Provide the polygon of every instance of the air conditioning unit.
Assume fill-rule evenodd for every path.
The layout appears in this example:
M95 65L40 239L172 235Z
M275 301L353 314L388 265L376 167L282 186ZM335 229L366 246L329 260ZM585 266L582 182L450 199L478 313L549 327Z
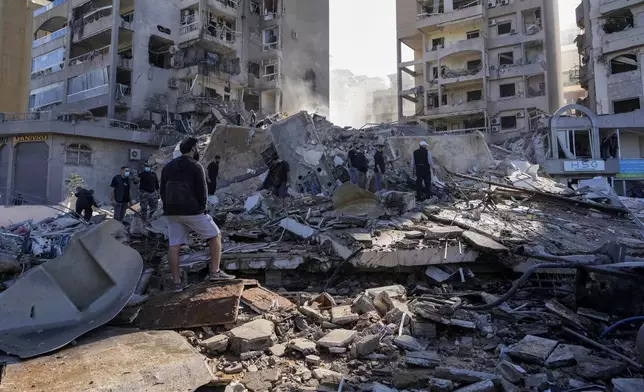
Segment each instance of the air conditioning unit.
M129 152L129 160L132 161L139 161L143 158L140 157L142 156L141 149L130 149Z
M492 118L491 121L492 125L498 125L499 123L499 119L497 118Z
M489 26L496 26L497 24L497 23L496 19L490 19L489 22Z
M488 2L488 8L492 8L496 7L497 3L497 1L496 0L492 0Z
M525 117L525 113L522 111L520 111L516 113L516 117L519 118L523 118Z
M517 33L515 29L511 29L510 34L512 35L516 35Z
M177 89L179 88L179 83L177 79L175 78L172 78L168 79L168 88Z
M501 5L508 5L510 4L510 0L501 0Z
M493 126L491 131L493 132L491 133L498 133L500 131L500 127L496 126Z

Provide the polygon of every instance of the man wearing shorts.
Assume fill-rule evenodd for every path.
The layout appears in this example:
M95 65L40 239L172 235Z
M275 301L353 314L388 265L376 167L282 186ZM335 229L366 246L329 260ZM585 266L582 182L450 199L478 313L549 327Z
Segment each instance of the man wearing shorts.
M235 277L220 270L221 250L221 238L219 229L210 216L206 214L207 190L207 183L204 169L197 161L199 160L198 143L197 139L191 137L183 141L180 145L181 156L173 160L163 168L161 178L160 191L163 204L164 213L168 221L169 247L169 259L171 271L175 286L175 293L183 290L185 282L181 282L179 262L179 253L181 246L185 244L189 231L194 231L204 240L208 242L211 258L210 277L211 281L235 279Z

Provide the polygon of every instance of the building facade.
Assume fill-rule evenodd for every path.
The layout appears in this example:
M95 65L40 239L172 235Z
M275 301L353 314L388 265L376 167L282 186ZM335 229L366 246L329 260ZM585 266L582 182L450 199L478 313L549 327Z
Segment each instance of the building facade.
M52 5L35 11L33 19L33 53L29 110L53 110L60 113L90 112L94 115L139 124L180 122L185 129L202 126L218 116L213 108L237 109L240 102L246 103L246 109L265 114L317 106L328 105L329 92L328 55L328 3L308 0L102 0L56 0Z
M551 113L559 108L562 100L560 44L559 39L558 0L421 0L397 0L398 74L398 112L403 114L403 102L407 100L415 104L414 116L402 116L401 120L423 121L432 131L483 130L493 133L516 133L529 129L529 119L542 111ZM401 89L403 72L413 76L416 84L410 89ZM413 50L413 59L403 59L403 45Z
M580 79L582 87L588 91L588 98L582 103L598 115L623 113L642 109L644 75L641 71L641 67L644 62L644 44L641 39L644 35L644 0L583 0L576 10L577 25L583 30L577 39L581 65L580 70Z
M397 74L386 75L389 80L390 87L387 89L375 91L373 94L373 123L389 123L398 121L398 97ZM402 76L402 90L406 90L412 88L414 82L412 77L408 74L404 73ZM406 100L403 103L403 112L413 110L415 106L410 102Z
M563 98L564 105L571 104L575 104L584 100L588 93L581 87L579 75L580 73L580 59L576 43L576 39L581 30L575 26L561 30L561 46L562 68Z

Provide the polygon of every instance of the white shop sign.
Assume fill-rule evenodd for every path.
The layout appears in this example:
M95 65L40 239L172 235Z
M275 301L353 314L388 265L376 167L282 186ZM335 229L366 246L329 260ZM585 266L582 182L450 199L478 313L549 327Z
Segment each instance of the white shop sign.
M605 160L574 160L572 161L564 161L564 172L590 172L605 171Z

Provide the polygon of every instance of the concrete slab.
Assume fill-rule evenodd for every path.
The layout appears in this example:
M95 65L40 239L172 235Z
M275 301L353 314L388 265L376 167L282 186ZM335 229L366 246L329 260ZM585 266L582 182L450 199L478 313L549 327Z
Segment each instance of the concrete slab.
M336 188L333 194L334 215L339 216L356 216L377 218L381 215L382 211L378 198L372 193L348 182Z
M582 377L590 380L611 378L620 374L625 370L626 366L624 363L618 362L608 358L592 356L588 356L582 359L578 359L578 363L576 369L576 373Z
M373 242L373 241L372 237L370 233L350 233L349 235L356 241L361 243L368 247L372 246Z
M358 358L370 354L378 348L380 343L380 335L375 334L373 335L368 335L358 338L353 342L349 348L352 358Z
M644 379L640 378L617 378L612 380L612 383L614 392L639 392L644 391Z
M482 381L456 390L453 392L496 392L497 390L493 382L488 380L489 381Z
M423 351L427 347L427 343L420 341L412 336L406 335L396 336L393 341L395 345L401 349L408 351Z
M441 358L436 351L413 351L407 353L405 357L405 362L409 365L426 368L434 368L438 366L441 362Z
M331 309L331 322L337 325L343 325L350 324L357 321L359 319L359 315L353 312L351 305L345 305L341 306L336 306Z
M150 329L165 329L190 328L204 326L228 324L236 321L240 299L244 285L243 280L227 281L215 285L208 283L192 286L180 293L164 293L158 296L150 298L147 303L143 305L135 323L141 328Z
M471 370L448 367L437 367L434 372L434 376L441 379L451 380L458 383L469 384L488 380L495 381L500 381L500 376L495 374L475 371Z
M142 392L193 391L210 382L213 376L202 356L193 349L182 336L172 331L142 331L105 328L80 338L77 345L64 349L58 353L6 366L2 379L0 390L7 392L94 392L115 391Z
M329 348L334 347L347 347L353 340L357 334L357 331L341 329L335 329L327 334L321 339L317 341L318 346Z
M545 365L549 368L555 368L573 366L577 363L575 356L572 350L566 345L560 343L554 350L550 355L545 362Z
M459 227L455 226L449 226L451 227L443 226L433 226L435 227L430 227L426 229L426 238L431 239L457 238L461 236L465 231Z
M313 236L317 231L311 227L307 225L302 224L291 218L285 218L280 222L280 226L290 232L300 237L305 238L309 238Z
M287 346L293 350L297 351L305 355L313 354L317 354L316 343L307 339L302 338L298 338L293 340L289 342Z
M202 341L201 340L200 345L210 352L222 352L226 351L229 341L229 337L225 335L217 335L213 337Z
M552 340L530 335L527 335L519 342L509 347L505 352L512 357L529 363L544 364L547 359L559 343L556 341Z
M390 299L401 299L405 297L407 291L405 287L401 285L395 285L391 286L387 286L372 288L365 290L366 294L373 299L382 292L386 292Z
M264 351L269 349L273 344L271 337L273 336L275 327L273 322L262 319L257 319L235 328L229 331L230 339L230 350L236 354L240 354L251 351Z
M243 291L241 298L242 302L258 313L273 312L288 312L295 309L295 305L289 300L273 292L262 287L254 287Z
M475 232L467 231L462 234L463 241L464 240L475 248L483 252L492 253L505 253L509 252L509 249L503 245L490 238Z

